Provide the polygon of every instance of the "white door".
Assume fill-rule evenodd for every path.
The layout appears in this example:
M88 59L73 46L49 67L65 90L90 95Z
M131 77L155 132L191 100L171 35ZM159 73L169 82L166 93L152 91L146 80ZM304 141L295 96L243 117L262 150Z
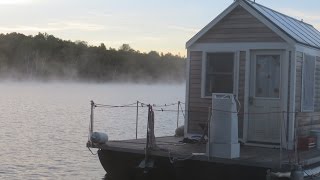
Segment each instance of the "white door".
M250 69L250 81L248 117L249 117L248 128L248 141L254 142L265 143L271 143L278 144L280 141L280 124L282 116L281 111L281 80L283 64L283 53L280 51L256 51L251 54Z

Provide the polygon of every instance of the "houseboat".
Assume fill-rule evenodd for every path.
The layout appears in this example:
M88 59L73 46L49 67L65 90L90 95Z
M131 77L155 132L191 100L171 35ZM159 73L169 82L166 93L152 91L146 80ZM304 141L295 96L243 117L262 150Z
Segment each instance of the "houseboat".
M153 137L152 133L148 132L147 138L121 141L109 141L103 144L88 142L89 147L98 148L99 157L103 167L110 175L119 179L140 179L144 177L151 179L271 179L283 178L301 179L317 175L320 171L319 165L320 161L320 137L317 141L320 128L320 32L313 26L301 20L296 19L249 0L235 0L231 5L196 34L186 43L187 53L187 73L184 136ZM150 139L154 139L156 146L152 146Z

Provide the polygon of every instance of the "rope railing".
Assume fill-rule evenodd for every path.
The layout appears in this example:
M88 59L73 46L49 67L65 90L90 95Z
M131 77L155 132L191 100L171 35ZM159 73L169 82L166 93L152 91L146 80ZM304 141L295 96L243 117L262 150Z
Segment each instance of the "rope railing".
M112 108L121 108L132 107L136 107L137 102L140 107L148 107L148 105L150 105L154 107L168 107L180 104L185 104L185 103L178 101L177 103L173 103L159 104L146 103L139 101L133 103L122 105L117 105L101 104L95 103L95 107L99 107Z
M99 107L114 108L129 107L137 107L133 105L137 104L135 103L137 102L129 104L123 105L114 105L100 104L95 104L95 107Z
M137 101L133 103L118 105L103 104L95 103L92 100L91 105L91 110L89 130L89 135L91 135L93 131L93 120L94 108L136 108L136 130L135 134L136 140L138 137L138 132L139 114L139 110L142 108L147 108L150 106L154 106L153 111L156 112L170 112L177 113L177 120L176 124L178 129L180 117L180 111L184 120L186 117L186 113L208 113L208 111L214 113L215 111L218 112L232 113L240 115L256 115L279 114L288 114L286 115L300 113L298 112L279 111L261 112L240 112L224 110L208 107L209 110L193 110L182 108L182 104L186 104L183 102L172 103L160 104L147 104L140 101ZM319 115L306 115L302 113L299 117L308 118L316 117L320 117L320 113ZM174 109L171 108L175 105L178 105L178 108ZM205 109L205 107L202 108Z
M190 110L182 109L181 103L182 104L186 104L183 102L178 101L177 103L160 104L159 106L158 104L146 103L139 101L138 101L133 103L122 105L114 105L104 104L100 104L94 103L95 107L115 108L130 108L128 107L136 108L139 104L139 107L144 107L148 108L148 105L150 105L154 107L154 111L171 112L179 112L177 111L192 112L207 113L207 111L195 110ZM242 114L280 114L284 112L289 113L299 113L297 112L277 111L263 112L253 113L249 112L243 113L235 111L230 111L212 108L210 107L212 111L216 111L229 113ZM174 105L179 105L180 104L179 109L165 109L165 107L176 106Z
M207 108L209 108L213 111L223 112L227 113L240 114L281 114L285 112L286 113L298 113L296 112L279 111L262 112L254 113L247 112L247 113L236 112L223 110L216 109L209 107ZM154 109L154 111L169 112L176 112L179 110L171 109L167 109L162 108L158 109ZM208 111L192 110L179 109L181 110L179 111L190 112L207 113L208 113Z
M146 105L150 105L154 107L167 107L174 106L182 103L179 101L176 103L161 104L159 106L159 104L145 103L141 102L141 105L148 106Z
M185 103L179 101L175 103L156 104L146 103L139 101L133 103L117 105L103 104L95 103L91 100L91 111L89 129L89 138L91 134L92 136L94 125L94 109L97 108L136 108L136 129L135 136L138 140L138 134L139 112L140 109L153 107L153 112L170 112L177 113L177 120L176 124L178 129L181 114L183 118L186 119L187 113L208 113L211 120L210 113L219 112L229 113L241 115L253 115L260 116L270 114L283 114L280 123L280 158L279 156L280 162L280 168L283 164L282 160L283 154L282 150L285 141L287 143L286 146L288 146L288 137L282 135L287 134L287 129L285 128L286 124L285 120L285 115L289 116L291 114L301 113L298 117L307 118L320 117L320 113L315 115L311 114L309 115L302 112L294 111L280 111L258 112L242 112L223 110L215 108L210 107L201 107L202 110L187 109L182 107ZM295 125L294 145L297 149L297 122ZM295 148L295 159L296 157L297 150ZM174 110L174 106L178 106ZM163 143L166 144L166 142Z
M174 111L177 112L178 112L177 119L177 125L178 127L179 119L179 114L180 108L182 111L181 104L181 103L185 104L184 103L179 101L176 103L155 104L149 104L139 101L137 101L133 103L118 105L106 104L96 103L92 101L91 102L91 113L90 117L89 134L89 142L90 140L90 136L92 135L93 131L93 126L94 122L93 119L94 109L97 108L105 108L109 109L114 108L136 108L136 123L135 121L136 129L135 134L136 140L138 137L138 133L139 115L139 110L142 108L156 107L163 108L167 107L171 107L175 105L178 105L178 108ZM183 114L184 118L185 118L184 112Z
M181 111L183 115L184 119L185 118L185 114L186 112L191 113L208 113L208 111L204 110L192 110L182 109L181 103L182 104L186 104L180 101L180 105L179 104L179 102L175 103L161 104L160 105L154 104L147 104L140 101L138 101L133 103L122 105L118 105L98 104L94 104L98 109L99 107L106 108L137 108L137 105L140 109L142 107L148 108L148 105L154 106L153 111L158 112L172 112L176 113ZM275 114L281 114L285 113L290 114L302 113L304 112L292 111L294 112L283 111L279 111L259 112L240 112L223 110L209 107L213 112L215 111L219 112L232 113L240 115L256 115ZM319 115L299 115L299 117L305 117L303 118L312 117L320 117L320 113ZM180 109L167 109L164 107L169 107L174 106L174 105L179 105L179 108Z

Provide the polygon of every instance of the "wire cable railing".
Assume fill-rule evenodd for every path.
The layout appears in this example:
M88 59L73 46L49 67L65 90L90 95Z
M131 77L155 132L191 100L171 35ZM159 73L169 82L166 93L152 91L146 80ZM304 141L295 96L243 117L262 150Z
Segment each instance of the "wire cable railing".
M292 114L302 113L298 115L301 118L313 118L320 117L320 113L318 114L307 114L296 111L280 111L258 112L245 112L242 110L241 112L237 111L231 111L210 107L192 108L191 106L190 108L183 102L178 101L178 102L159 104L146 103L141 101L137 101L132 103L116 105L95 103L95 102L91 101L91 110L89 130L89 139L93 133L94 127L94 108L110 108L108 109L116 108L136 108L135 137L137 140L138 138L139 110L142 109L147 108L151 106L153 107L153 111L158 112L162 112L177 113L177 119L176 123L177 129L179 126L180 114L185 121L189 114L194 113L204 113L209 115L208 122L206 123L210 123L210 118L211 120L212 113L217 112L230 113L240 115L246 115L263 116L271 114L277 114L282 115L280 122L280 131L279 129L280 137L280 157L279 155L280 162L279 166L282 166L283 143L286 142L286 146L288 149L288 138L286 135L288 130L285 128L287 125L284 117L291 115ZM297 149L297 129L298 123L295 123L294 138L294 145ZM297 150L295 150L295 161L297 162L299 161L297 155ZM164 144L170 144L170 142L161 142Z

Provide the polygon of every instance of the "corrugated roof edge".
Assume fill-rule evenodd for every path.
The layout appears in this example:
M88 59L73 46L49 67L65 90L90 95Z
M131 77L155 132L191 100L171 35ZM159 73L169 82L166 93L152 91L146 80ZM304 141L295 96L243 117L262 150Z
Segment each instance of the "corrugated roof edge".
M287 32L280 27L266 16L257 9L252 5L254 3L256 4L258 3L253 2L249 0L243 0L243 2L244 2L257 12L266 19L270 22L276 27L284 33L293 40L297 43L302 43L298 41ZM253 3L251 4L249 3Z
M262 5L257 3L250 0L243 0L243 2L244 2L252 8L256 10L256 12L257 12L272 23L272 24L284 33L293 40L297 43L302 44L306 46L312 47L316 49L320 49L320 47L315 46L305 43L301 42L297 40L284 30L276 24L262 13L253 6L252 4L256 4L264 8L266 8L272 10L273 12L278 13L287 17L291 18L296 21L302 22L303 21L300 21L296 19L284 14L271 9ZM303 22L303 23L304 23L310 26L315 29L313 26L307 23Z
M251 0L244 0L253 4L255 4L262 7L270 10L274 12L282 15L292 19L301 23L308 25L312 27L315 27L313 25L297 19L282 13L277 11L265 6L255 2Z

